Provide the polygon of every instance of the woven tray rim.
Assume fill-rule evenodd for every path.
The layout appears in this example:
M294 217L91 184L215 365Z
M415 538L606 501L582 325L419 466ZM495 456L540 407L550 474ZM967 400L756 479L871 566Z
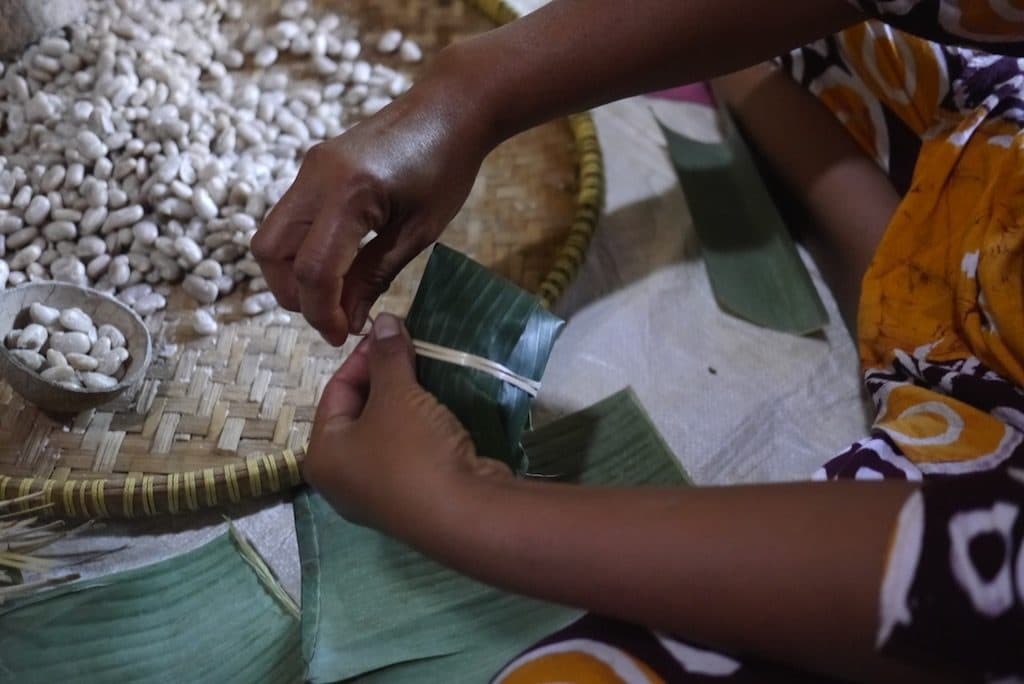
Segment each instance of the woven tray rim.
M71 478L60 480L49 478L0 476L0 500L22 497L39 492L43 495L25 501L21 508L47 506L48 515L70 518L131 518L190 512L282 492L304 483L301 472L302 452L284 448L280 453L250 456L244 462L178 473L133 476L129 473L108 478ZM553 265L535 292L545 307L550 307L560 298L579 271L593 237L603 204L605 183L603 159L594 121L588 112L569 115L568 120L576 146L577 170L577 189L573 219L565 241L556 252ZM470 0L488 17L501 25L520 17L519 12L505 0Z

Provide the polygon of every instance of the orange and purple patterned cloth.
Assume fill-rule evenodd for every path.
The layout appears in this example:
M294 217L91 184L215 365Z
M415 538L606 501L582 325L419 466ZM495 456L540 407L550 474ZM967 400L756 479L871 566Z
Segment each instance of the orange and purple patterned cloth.
M863 0L857 4L872 19L779 57L778 64L836 115L864 151L887 173L903 197L864 279L858 318L859 347L866 385L877 411L871 434L825 464L814 479L904 479L922 482L922 488L907 501L895 526L880 597L877 648L891 657L964 672L977 681L1022 681L1024 673L1024 265L1024 59L1024 3L1019 0ZM800 681L803 676L690 645L672 637L595 616L587 616L519 656L494 680L506 684L558 682Z

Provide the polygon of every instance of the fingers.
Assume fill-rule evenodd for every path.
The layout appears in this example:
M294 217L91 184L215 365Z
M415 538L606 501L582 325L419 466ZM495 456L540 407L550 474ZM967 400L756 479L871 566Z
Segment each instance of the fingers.
M269 287L282 307L292 311L300 311L297 283L294 278L292 264L308 231L307 204L303 196L306 192L297 180L267 215L251 242L251 250L260 266Z
M313 327L319 331L326 341L336 346L343 344L349 332L348 320L340 306L340 301L344 275L354 256L354 251L349 244L354 240L342 210L327 206L321 210L298 252L294 264L294 276L298 286L298 294L302 314Z
M394 278L408 263L433 242L432 231L409 225L392 228L375 237L356 254L344 282L341 303L353 331L362 329L372 306L378 297L387 290Z
M359 330L362 322L352 325L341 306L342 286L358 252L361 241L370 231L380 226L385 218L379 194L369 187L355 184L339 197L323 206L296 257L294 266L302 312L310 324L319 331L328 342L335 345L342 344L350 332Z
M366 337L355 349L325 386L316 414L315 422L319 425L339 419L356 420L361 414L369 391L370 373L370 364L368 354L371 338Z
M369 351L369 369L371 385L370 390L371 396L393 396L398 392L411 386L419 388L415 375L414 354L410 338L402 322L391 314L380 314L373 324L372 341Z

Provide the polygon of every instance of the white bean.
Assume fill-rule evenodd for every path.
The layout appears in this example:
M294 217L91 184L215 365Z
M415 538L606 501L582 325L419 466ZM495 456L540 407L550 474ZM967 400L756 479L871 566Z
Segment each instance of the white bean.
M83 130L77 134L78 149L85 159L95 161L105 157L108 151L107 147L93 131L89 130Z
M30 317L33 322L46 327L50 327L54 325L58 322L60 316L60 312L57 308L50 307L38 302L34 302L29 306Z
M141 316L147 316L166 307L166 299L161 295L157 293L151 293L140 298L133 306L134 310Z
M111 341L111 346L116 348L125 346L125 335L117 328L109 324L104 324L95 330L99 337L104 337ZM144 297L152 293L152 289L147 291L143 291L141 296Z
M125 227L131 226L141 221L144 215L144 209L138 204L125 207L114 211L109 214L102 227L102 232L107 233Z
M257 50L253 58L253 62L256 66L264 68L271 66L278 58L278 49L272 45L265 45L258 50Z
M100 337L98 336L96 341L92 345L89 351L89 355L98 358L112 350L111 340L107 337Z
M361 53L362 47L359 41L355 39L348 39L342 44L340 52L342 58L348 61L353 61L357 59Z
M97 359L87 354L69 353L66 357L67 364L76 370L81 371L92 371L96 370L99 364Z
M29 226L18 230L6 237L6 247L10 249L20 249L35 241L39 234L39 229L34 226Z
M23 228L24 223L21 217L9 214L4 214L0 213L0 234L9 235Z
M84 181L85 175L85 169L83 164L77 162L72 164L68 167L64 183L64 188L71 190L79 188Z
M366 98L361 105L360 108L361 113L365 116L372 116L391 103L391 98L386 96L375 96L377 95Z
M107 271L106 277L110 284L117 287L125 285L128 281L131 275L131 270L127 256L121 255L113 258Z
M69 353L87 353L91 347L91 343L89 337L85 332L58 332L51 336L50 343L50 348L58 351L65 355Z
M215 280L223 274L223 268L219 262L210 259L206 259L199 262L193 270L194 275L211 280Z
M75 256L69 254L54 261L50 268L51 276L56 280L82 286L88 285L88 277L85 266L81 260Z
M215 334L218 329L218 324L210 312L204 309L197 309L193 312L192 321L192 326L196 333L202 336L207 336Z
M118 383L116 379L106 374L98 372L86 372L81 374L81 379L86 388L97 390L113 389Z
M88 259L104 254L107 250L107 246L104 240L95 235L82 237L78 242L76 252L77 256Z
M16 271L24 270L28 266L38 260L42 252L42 248L37 244L33 243L25 247L16 253L14 257L9 264L11 270Z
M66 330L70 331L87 332L94 327L91 317L79 308L75 307L71 307L62 311L59 316L60 323Z
M51 367L69 366L69 364L64 354L56 350L51 347L51 348L46 351L46 363Z
M45 238L52 242L57 242L67 240L73 240L77 234L77 229L74 223L64 220L58 220L48 224L42 229L42 233Z
M42 371L39 376L48 382L57 383L66 382L77 379L75 370L69 366L54 366Z
M25 211L24 218L25 222L31 225L38 225L42 224L50 213L51 206L47 197L43 195L36 195L31 201L28 207Z
M86 266L86 275L93 281L98 280L107 270L112 260L111 254L101 254L90 261Z
M408 63L415 63L421 61L423 56L422 50L416 42L409 40L403 40L399 49L399 53L402 60Z
M381 53L388 54L392 53L398 49L403 39L402 32L393 29L384 32L380 37L377 43L377 48Z
M11 356L23 365L34 371L40 370L45 363L45 359L42 355L35 351L24 349L16 349L11 351Z
M46 344L49 335L46 327L37 323L31 323L22 331L17 340L17 348L38 351Z
M96 372L110 376L116 375L122 366L123 360L114 351L110 351L101 355L97 358L98 362Z
M178 257L184 262L187 267L193 267L200 263L203 259L203 253L201 248L193 239L186 236L175 238L174 244L174 248Z
M243 301L242 308L243 313L252 316L271 310L277 306L277 301L273 294L267 290L250 296Z
M183 282L183 290L198 302L202 304L211 304L215 302L218 296L218 289L215 283L204 279L194 274L189 274Z
M43 191L48 193L58 189L64 182L66 174L66 169L62 166L58 165L54 165L47 170L40 180L39 186Z
M365 84L369 81L372 71L372 67L368 62L360 60L360 61L355 62L350 80L354 83L359 84Z

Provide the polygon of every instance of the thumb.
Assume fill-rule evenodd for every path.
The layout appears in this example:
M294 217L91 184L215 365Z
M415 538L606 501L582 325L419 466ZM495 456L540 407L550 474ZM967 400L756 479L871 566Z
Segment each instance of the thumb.
M390 395L398 390L412 386L419 387L415 376L414 353L410 337L401 320L390 314L381 314L374 322L372 331L373 339L369 349L370 365L370 387L371 397L381 392Z
M340 418L342 419L355 420L360 416L366 401L369 383L369 362L368 358L369 338L364 338L325 386L318 404L314 424L322 425Z

